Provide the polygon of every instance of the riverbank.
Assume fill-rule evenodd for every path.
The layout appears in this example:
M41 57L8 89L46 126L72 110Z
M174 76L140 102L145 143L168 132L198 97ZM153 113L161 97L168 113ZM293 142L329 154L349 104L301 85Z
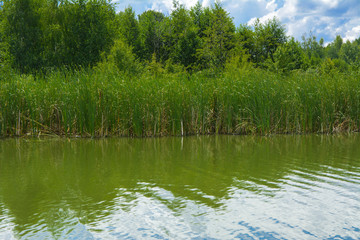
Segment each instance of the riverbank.
M9 136L38 135L46 134L65 136L82 136L86 137L119 136L144 137L204 134L253 134L294 133L329 133L359 131L360 127L360 74L353 72L347 74L333 72L329 74L322 74L314 72L295 72L288 75L282 75L256 69L257 70L240 70L212 76L206 73L188 74L168 74L129 76L113 71L106 72L93 70L70 72L55 71L44 78L29 76L14 75L1 82L0 91L0 136Z

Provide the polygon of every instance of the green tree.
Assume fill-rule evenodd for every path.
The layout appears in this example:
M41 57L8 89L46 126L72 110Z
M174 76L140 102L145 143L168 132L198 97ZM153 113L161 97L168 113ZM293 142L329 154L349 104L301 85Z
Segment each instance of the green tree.
M307 58L302 48L300 43L293 38L291 38L288 42L280 46L279 46L274 54L275 64L276 70L278 70L282 72L286 72L299 69L304 69L304 70L308 67Z
M347 43L342 44L339 54L340 59L344 60L347 64L354 65L358 65L360 61L360 47L356 41L355 40L352 44L349 40L345 42Z
M44 61L43 67L57 67L63 65L64 49L64 40L62 31L60 23L61 19L61 14L59 6L61 2L58 0L48 0L50 1L45 1L40 10L41 16L41 25L43 36L41 44L43 45L43 52L42 54Z
M131 76L135 75L141 72L142 68L141 65L132 51L132 47L127 44L123 41L119 39L117 40L116 40L109 53L102 62L98 64L98 68L107 70L106 68L110 68L111 71L114 66L117 70L130 75Z
M39 9L42 3L40 0L6 0L2 7L2 27L3 33L2 38L3 42L2 45L8 47L8 51L11 55L13 60L13 66L21 72L26 73L40 69L42 66L42 30L40 24L40 18Z
M166 19L163 13L154 11L152 10L148 10L139 15L140 42L141 48L141 52L140 56L142 60L151 61L154 53L158 62L165 54L164 41L164 37L166 26Z
M359 46L360 46L360 36L357 40L356 38L354 42Z
M249 59L254 61L254 60L256 57L255 52L256 54L255 47L255 34L253 30L250 25L245 24L241 24L236 30L236 46L244 50L249 56L251 58Z
M304 35L302 37L302 42L301 46L310 62L311 67L315 67L321 64L323 57L324 59L324 54L323 39L320 40L320 42L317 42L316 36L315 36L310 32L309 38Z
M0 80L1 82L1 78L6 77L4 78L8 77L9 73L10 71L11 73L12 62L12 58L10 53L9 52L9 47L7 43L7 42L2 41L1 36L0 37Z
M260 63L264 62L268 58L275 63L274 54L278 47L285 43L287 39L286 34L286 30L279 20L274 17L273 19L269 20L262 24L258 18L254 24L255 43L255 47L254 52L252 58L255 63Z
M11 56L9 52L9 46L7 41L6 43L6 39L4 33L4 21L1 21L1 19L3 19L4 14L3 7L2 9L0 4L0 73L1 75L5 75L4 73L11 69L12 62L11 60Z
M319 70L323 73L328 74L332 72L346 72L349 68L349 66L344 60L336 58L336 59L325 58L321 65L320 66Z
M180 5L177 1L174 1L174 9L171 14L170 19L171 33L167 36L169 44L168 52L170 52L170 57L176 62L174 63L179 63L186 67L188 67L196 62L196 51L199 47L200 43L200 39L198 36L198 29L194 23L189 11L185 9L184 5Z
M94 65L100 60L100 56L103 51L109 51L110 47L112 46L115 32L114 25L115 12L114 7L112 4L105 0L79 0L69 1L67 0L61 3L61 10L62 18L60 23L64 40L64 48L63 64L71 66L83 66L85 67Z
M326 47L327 57L334 59L339 58L339 55L341 47L343 43L343 40L340 35L337 35L334 41L331 43Z
M234 46L235 34L235 27L232 19L219 2L216 2L211 10L211 18L210 25L204 32L204 36L202 39L202 48L197 51L198 57L199 57L203 67L207 68L209 67L220 68L224 67L231 50Z
M198 35L201 39L202 38L205 36L205 30L210 26L211 18L211 9L208 7L203 8L199 1L198 1L195 6L193 6L190 10L190 15L192 19L193 23L194 23L198 30Z
M124 9L124 11L117 14L117 17L119 21L119 30L120 38L124 40L127 45L132 46L132 49L133 47L135 53L139 54L140 48L140 40L139 36L140 34L139 23L135 16L135 13L131 7L130 6Z

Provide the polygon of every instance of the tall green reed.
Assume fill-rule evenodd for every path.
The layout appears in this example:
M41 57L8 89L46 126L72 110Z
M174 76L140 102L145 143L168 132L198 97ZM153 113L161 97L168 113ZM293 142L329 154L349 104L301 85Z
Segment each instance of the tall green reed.
M324 74L300 72L294 72L288 75L282 75L256 69L243 69L226 72L213 77L201 72L191 75L186 73L150 75L146 73L134 76L126 75L113 69L105 71L100 69L92 70L80 70L71 72L66 70L53 71L44 77L14 75L11 79L1 81L0 90L0 135L7 136L28 134L37 135L47 134L56 135L106 136L110 135L143 137L153 136L203 134L260 134L283 133L304 133L315 132L330 133L344 131L359 131L360 121L360 74L355 72L344 74L338 73Z

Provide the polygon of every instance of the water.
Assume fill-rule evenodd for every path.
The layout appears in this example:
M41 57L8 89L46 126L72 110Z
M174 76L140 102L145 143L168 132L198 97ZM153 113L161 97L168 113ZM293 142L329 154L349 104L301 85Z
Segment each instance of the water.
M281 136L269 137L213 136L178 138L82 140L54 139L14 139L0 140L0 239L360 239L360 135L344 136Z

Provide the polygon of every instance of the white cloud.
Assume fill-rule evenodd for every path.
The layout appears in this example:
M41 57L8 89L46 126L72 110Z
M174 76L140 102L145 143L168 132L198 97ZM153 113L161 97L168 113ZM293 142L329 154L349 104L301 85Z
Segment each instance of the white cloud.
M154 0L156 1L152 1L152 5L151 9L164 11L169 12L173 9L173 1L171 0ZM190 8L194 6L197 2L197 0L179 0L179 3L184 5L186 8Z
M331 8L335 8L338 7L340 1L338 0L319 0L320 3L327 6Z
M187 7L189 8L195 6L197 2L197 0L182 0L181 2Z
M211 5L211 0L203 0L202 3L202 5L203 7L207 7Z
M360 18L357 19L352 21L347 25L350 25L347 29L345 33L344 40L345 41L350 40L348 41L353 41L358 38L360 37L360 27L359 22L360 24ZM351 22L355 21L354 22L354 23Z
M155 0L157 1L152 1L152 4L151 9L161 11L163 12L164 10L165 12L170 10L172 7L172 3L171 1L163 0Z
M277 5L275 0L271 0L273 1L268 2L266 6L266 9L271 12L273 12L277 9Z
M264 22L276 16L286 26L288 35L291 35L300 40L302 35L311 32L319 38L322 37L328 42L333 40L337 35L341 35L346 40L354 40L360 36L360 10L360 1L348 0L319 0L315 1L309 0L285 0L283 6L279 7L275 6L276 1L268 1L266 9L269 10L265 15L258 16L261 22ZM251 24L255 21L256 17L252 17L247 24Z

